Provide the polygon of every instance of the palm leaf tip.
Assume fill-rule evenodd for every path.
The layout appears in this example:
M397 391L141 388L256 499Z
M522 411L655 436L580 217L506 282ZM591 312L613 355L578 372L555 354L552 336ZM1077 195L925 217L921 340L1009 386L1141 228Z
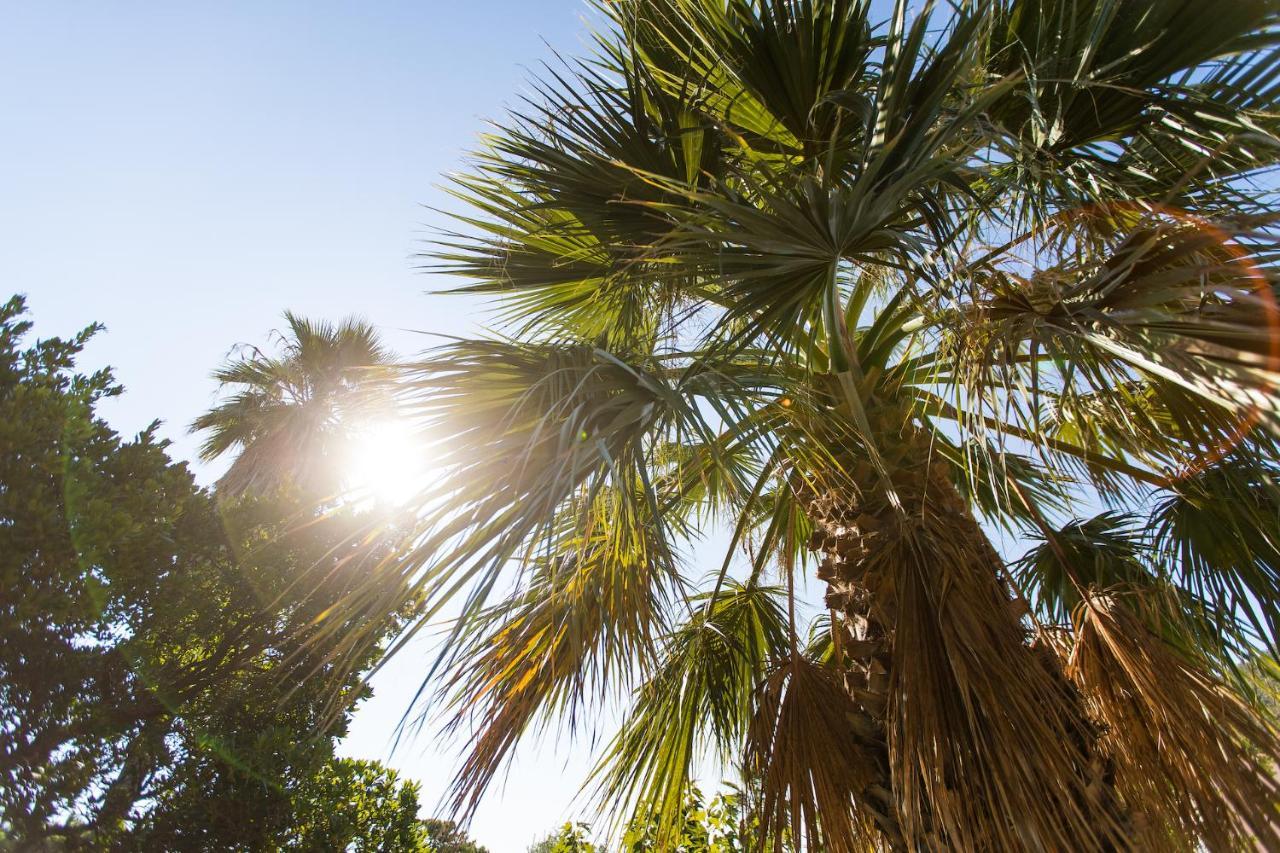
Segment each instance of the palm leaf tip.
M694 785L694 776L699 760L709 755L725 761L734 759L751 720L757 688L770 662L786 650L789 636L782 591L772 587L740 584L728 579L718 594L694 598L696 607L689 619L663 640L653 670L637 692L636 700L592 775L600 807L618 816L617 825L651 825L660 844L673 843L680 830L682 808Z
M479 729L452 786L452 804L455 814L468 818L520 739L558 715L567 719L570 726L650 669L657 636L678 593L678 582L658 526L627 516L636 509L613 489L603 489L592 499L574 502L554 541L556 556L534 558L529 580L520 592L476 615L456 657L459 662L439 690L452 710L451 729L479 722Z

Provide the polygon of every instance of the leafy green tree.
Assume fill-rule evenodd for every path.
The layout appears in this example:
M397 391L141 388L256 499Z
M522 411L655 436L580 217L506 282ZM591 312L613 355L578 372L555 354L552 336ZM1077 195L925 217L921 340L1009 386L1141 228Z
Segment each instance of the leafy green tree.
M604 853L589 840L590 828L584 823L567 822L556 831L529 847L529 853Z
M432 261L498 302L504 336L449 342L410 370L417 416L441 437L441 484L424 500L416 560L404 568L433 608L465 589L440 691L476 734L456 781L454 805L469 810L522 737L561 719L572 728L613 697L634 699L593 780L603 805L676 834L698 755L744 760L764 841L788 835L807 849L1101 850L1280 846L1279 784L1260 757L1280 754L1276 736L1242 692L1235 662L1275 647L1280 598L1275 207L1280 21L1271 0L1019 0L895 6L885 21L859 0L622 0L598 4L606 25L590 58L544 75L530 101L487 137L456 191L469 206ZM685 556L711 522L731 530L729 551L704 581ZM1013 572L988 538L998 528L1041 540ZM814 574L826 594L809 609L795 606L796 573ZM827 614L812 645L798 619L815 608Z
M435 819L428 819L423 822L426 841L426 849L432 853L488 853L485 848L474 843L454 821Z
M152 427L125 441L94 413L102 399L121 393L108 372L77 374L74 360L94 328L70 340L50 338L23 348L29 326L17 297L0 308L0 767L0 824L16 846L152 850L267 850L290 825L295 796L343 766L331 764L334 740L344 732L349 706L366 693L359 676L379 658L379 641L399 624L404 611L320 626L317 618L358 587L391 547L385 539L353 547L369 520L337 511L321 518L289 496L221 502L195 485L185 466L171 461ZM342 632L374 638L358 649L344 644Z
M362 422L380 413L388 402L378 391L379 370L390 358L371 325L351 318L336 325L309 320L286 311L288 333L279 333L277 355L249 346L213 373L229 393L225 400L195 420L192 429L206 434L200 455L208 462L230 452L236 457L218 485L221 494L270 493L283 487L298 488L305 494L320 497L335 496L340 490L340 459Z
M315 852L345 850L366 853L431 851L435 853L455 853L451 848L442 849L429 844L430 824L419 819L418 785L413 782L400 780L395 772L375 762L338 758L327 764L320 772L308 779L292 797L292 822L279 842L282 849ZM459 847L456 853L472 853Z
M699 788L693 787L689 793L683 806L682 819L678 832L668 837L659 823L652 819L643 824L630 826L623 835L622 846L623 853L652 853L656 851L669 851L673 853L744 853L757 847L758 831L749 814L744 813L742 794L733 791L721 792L706 802Z
M700 791L694 786L683 804L679 829L674 835L664 837L661 826L652 820L642 824L633 824L626 829L619 848L624 853L650 853L657 850L666 853L740 853L757 848L753 841L758 837L748 815L743 812L741 794L734 792L722 792L706 802ZM555 832L530 847L530 853L602 853L606 849L590 842L590 827L583 823L567 822Z

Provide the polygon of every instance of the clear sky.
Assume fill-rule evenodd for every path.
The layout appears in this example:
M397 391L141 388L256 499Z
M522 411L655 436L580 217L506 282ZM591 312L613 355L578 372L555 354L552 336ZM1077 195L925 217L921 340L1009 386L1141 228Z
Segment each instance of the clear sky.
M158 417L177 457L191 459L195 447L184 426L215 399L209 372L237 342L263 342L285 308L318 318L363 314L403 353L422 348L423 339L407 330L462 333L481 321L475 302L423 293L444 283L416 271L413 256L440 217L428 208L448 204L437 185L441 175L460 167L462 154L485 125L523 92L527 70L558 49L576 53L586 41L581 0L528 0L329 2L77 2L7 2L0 34L0 279L6 291L27 293L39 335L68 334L96 320L109 328L86 352L85 367L112 365L128 391L103 409L113 426L129 435ZM588 761L585 749L549 740L521 755L504 787L494 790L476 817L473 834L496 853L521 850L563 820ZM345 753L383 759L423 782L426 804L433 805L450 775L456 745L422 737L389 754L389 736L416 683L424 659L406 654L374 684L378 695L358 713Z

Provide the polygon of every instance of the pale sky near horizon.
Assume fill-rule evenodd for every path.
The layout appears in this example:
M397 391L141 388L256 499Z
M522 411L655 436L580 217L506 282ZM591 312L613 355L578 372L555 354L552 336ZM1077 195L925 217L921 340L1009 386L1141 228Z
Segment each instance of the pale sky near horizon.
M415 352L427 343L417 332L466 333L483 321L473 300L423 294L450 283L415 270L415 255L442 218L429 208L449 204L438 186L490 120L517 103L530 68L552 57L551 48L575 54L585 46L587 6L580 0L484 0L480 2L235 2L91 2L0 3L0 281L6 293L26 293L39 336L67 335L96 320L108 326L84 354L83 367L113 366L127 393L101 410L117 430L129 436L158 417L176 458L191 460L196 446L184 426L213 401L216 388L208 374L238 342L264 343L286 308L317 318L362 314L401 352ZM504 784L496 786L473 821L473 835L495 853L519 851L573 815L568 806L590 763L587 748L548 738L522 752ZM418 683L425 656L404 654L377 679L375 698L358 711L343 753L384 760L422 783L425 808L432 810L451 775L458 746L424 735L390 751L390 735ZM214 472L196 467L203 482Z

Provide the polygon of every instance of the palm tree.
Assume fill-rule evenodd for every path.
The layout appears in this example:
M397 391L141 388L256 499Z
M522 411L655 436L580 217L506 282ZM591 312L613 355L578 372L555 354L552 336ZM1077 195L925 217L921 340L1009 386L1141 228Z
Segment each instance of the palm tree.
M1280 153L1280 19L1271 0L994 0L925 7L912 18L901 0L883 22L860 0L607 0L593 55L544 72L534 95L486 140L455 191L469 209L431 260L498 302L505 337L451 341L408 370L418 419L440 437L445 475L423 505L417 546L400 564L403 591L427 598L426 619L462 594L452 639L433 671L453 724L479 726L453 792L466 814L522 737L563 719L575 727L612 700L630 709L591 780L603 806L674 831L701 754L743 761L764 843L832 850L1219 849L1280 844L1277 740L1241 665L1276 644L1280 573L1276 382L1280 369L1272 183ZM731 533L721 564L700 579L687 554L709 527ZM1008 564L990 539L1001 527L1032 550ZM826 591L820 602L796 601L808 571ZM388 596L371 582L351 606L379 606Z
M387 404L378 382L391 356L380 343L374 327L353 317L336 324L312 321L286 311L287 333L278 333L278 355L247 347L213 373L223 389L234 389L227 398L194 421L191 430L207 433L199 454L208 462L230 452L236 457L217 485L222 495L263 494L291 486L316 499L330 498L340 492L341 456L359 425Z

